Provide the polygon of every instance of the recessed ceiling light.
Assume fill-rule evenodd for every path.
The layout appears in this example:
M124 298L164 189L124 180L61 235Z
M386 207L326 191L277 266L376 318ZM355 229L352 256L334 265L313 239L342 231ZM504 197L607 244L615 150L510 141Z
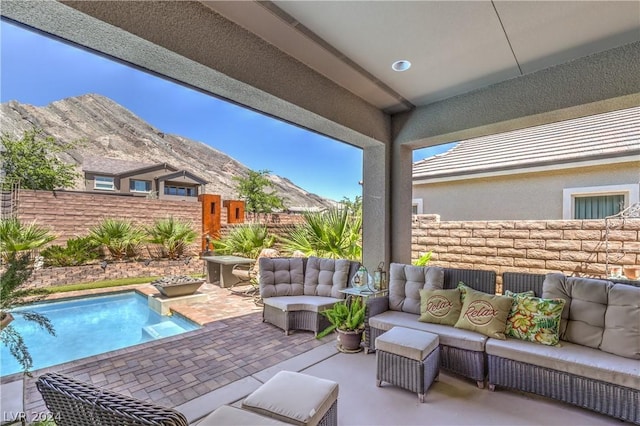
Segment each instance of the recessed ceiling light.
M395 71L400 72L408 70L411 66L411 65L410 61L406 60L398 60L392 64L392 69Z

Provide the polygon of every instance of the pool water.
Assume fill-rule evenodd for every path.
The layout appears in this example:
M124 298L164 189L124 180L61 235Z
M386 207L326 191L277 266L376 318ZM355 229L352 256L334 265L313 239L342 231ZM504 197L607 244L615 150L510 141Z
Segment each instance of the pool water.
M33 322L26 321L19 315L14 315L15 320L10 324L17 329L23 337L33 360L33 370L115 350L198 329L198 325L178 315L172 316L162 316L148 307L147 297L135 292L118 293L118 294L35 304L23 309L46 315L54 326L56 336L52 336ZM0 345L0 376L11 374L21 371L21 367L5 345ZM20 308L13 311L19 312Z

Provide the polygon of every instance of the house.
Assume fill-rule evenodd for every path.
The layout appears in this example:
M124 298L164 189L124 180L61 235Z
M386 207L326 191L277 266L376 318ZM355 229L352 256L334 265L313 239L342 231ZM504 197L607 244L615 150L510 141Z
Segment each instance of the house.
M640 175L640 106L621 110L466 140L445 153L413 163L413 199L414 213L438 214L442 220L480 220L599 219L615 214L639 201Z
M207 182L203 179L186 170L181 170L167 163L146 164L139 162L100 157L86 157L83 161L82 168L84 175L86 191L95 192L107 192L123 194L128 194L135 196L156 197L161 199L191 201L198 201L198 195L204 193L204 188Z

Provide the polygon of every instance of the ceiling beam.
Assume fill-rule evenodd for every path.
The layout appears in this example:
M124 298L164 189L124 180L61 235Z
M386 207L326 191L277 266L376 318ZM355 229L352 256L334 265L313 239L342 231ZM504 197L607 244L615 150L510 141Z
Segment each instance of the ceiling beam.
M635 42L516 78L465 94L417 108L409 112L395 115L392 119L392 128L394 143L403 144L415 149L550 123L640 105L640 42Z

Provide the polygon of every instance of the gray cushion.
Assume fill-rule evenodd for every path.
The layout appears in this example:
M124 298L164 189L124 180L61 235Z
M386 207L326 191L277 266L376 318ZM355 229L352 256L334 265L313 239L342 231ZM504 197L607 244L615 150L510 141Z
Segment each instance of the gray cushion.
M486 353L554 370L564 371L579 376L640 390L640 363L635 360L621 357L581 345L561 341L560 346L549 346L521 340L508 338L507 340L489 339L486 344Z
M438 335L423 331L402 327L395 327L390 330L377 337L375 341L375 348L382 351L418 361L422 361L435 349L439 346L439 342Z
M264 304L283 311L305 311L318 312L331 307L337 302L341 301L341 299L319 296L306 296L280 296L264 299Z
M428 332L439 335L439 344L467 350L482 352L485 347L485 343L488 339L487 336L475 332L462 329L458 329L451 326L438 324L419 322L418 315L395 311L386 311L369 319L369 323L371 327L382 330L387 331L396 326L409 328Z
M299 425L317 425L322 418L337 399L339 390L338 383L329 380L291 371L280 371L246 398L242 403L243 408L289 423Z
M212 426L227 425L232 426L253 425L257 426L268 425L284 425L288 424L269 417L263 416L250 411L226 405L220 407L196 424L199 426Z
M444 270L439 267L421 267L396 263L390 264L389 287L389 305L391 310L411 313L416 314L420 314L420 304L421 302L419 290L423 289L442 289L444 284Z
M614 284L609 281L575 277L566 277L562 274L548 274L543 283L542 298L562 298L566 300L562 315L560 334L560 339L594 348L599 348L602 342L605 323L605 313L607 308L609 288Z
M276 296L294 296L303 294L304 272L303 258L259 258L260 272L260 276L259 280L260 288L260 294L263 299Z
M350 265L350 261L343 259L330 259L313 257L308 257L304 278L304 294L339 298L343 298L344 294L339 291L347 287Z
M607 352L634 359L640 359L640 287L636 287L622 284L615 284L609 289L608 300L608 304L605 316L605 326L600 349Z

